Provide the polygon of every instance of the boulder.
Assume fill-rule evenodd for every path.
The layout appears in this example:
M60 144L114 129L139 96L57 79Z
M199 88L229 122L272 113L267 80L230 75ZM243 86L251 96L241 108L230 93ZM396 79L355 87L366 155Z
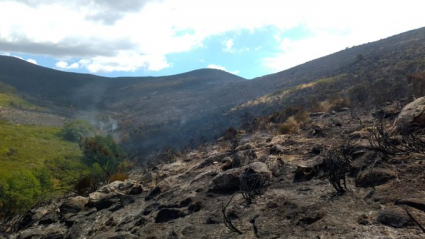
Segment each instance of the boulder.
M77 213L85 208L85 207L89 202L89 198L84 197L80 196L76 196L76 197L67 198L62 204L59 209L61 214L72 213Z
M425 199L413 198L404 198L406 199L401 199L396 201L395 204L398 205L407 205L411 207L413 207L424 212L425 212Z
M246 150L242 151L238 151L233 157L232 162L232 167L235 168L240 167L246 165L256 158L256 155L254 151L252 150Z
M155 223L162 223L174 220L185 216L185 214L181 211L177 209L173 209L165 208L159 211L155 218Z
M379 214L377 218L377 221L385 225L397 228L405 227L411 223L411 219L403 209L396 207L391 207L383 210L379 212Z
M407 127L408 127L414 123L420 126L421 127L425 127L425 97L421 97L410 103L404 107L397 117L394 122L394 126L396 131L401 132Z
M369 187L376 186L384 184L393 179L397 177L397 174L393 170L381 168L376 168L372 169L368 168L363 171L359 173L356 179L356 186L359 187Z
M127 194L132 195L136 195L140 194L144 191L142 185L138 184L140 185L133 185L130 189Z
M273 145L270 149L270 154L275 155L285 154L286 151L287 153L287 151L284 146L277 144L275 145Z
M270 180L272 177L272 173L269 169L265 163L259 162L254 162L248 166L237 168L231 169L221 173L214 177L212 181L212 191L220 193L228 193L239 189L240 183L240 177L246 170L250 170L250 173L260 176L264 180Z
M115 207L111 209L114 211L123 207L127 205L135 202L133 198L129 196L119 194L109 197L105 197L98 201L95 206L98 211L109 208L113 206Z
M241 168L234 168L221 173L214 177L212 181L213 185L212 191L222 192L226 192L236 190L239 188L239 178L243 171L243 169Z

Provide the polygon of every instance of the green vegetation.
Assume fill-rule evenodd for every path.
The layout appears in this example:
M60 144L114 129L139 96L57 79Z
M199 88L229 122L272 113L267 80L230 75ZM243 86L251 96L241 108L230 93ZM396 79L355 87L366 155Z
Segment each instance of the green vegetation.
M77 144L65 141L59 136L60 128L41 126L18 125L10 123L0 122L0 199L0 220L7 221L12 216L27 210L36 203L51 198L54 194L54 189L61 189L61 185L69 183L69 179L63 176L77 172L81 174L83 165L80 161L82 155ZM58 168L53 167L52 162L60 161L70 169L66 174ZM79 165L78 172L76 165Z
M63 129L60 132L64 139L73 142L78 142L80 139L80 137L88 137L94 135L95 131L95 129L90 123L90 122L83 120L75 120L65 124Z
M7 222L11 219L14 214L24 212L30 208L36 202L40 200L42 195L46 192L46 189L49 190L48 186L52 184L42 185L40 181L44 181L45 177L41 180L28 170L24 170L20 171L14 171L13 173L6 175L1 175L0 182L0 216L3 217L3 221ZM37 174L38 176L42 176L41 174Z
M42 126L17 125L0 121L0 143L0 175L7 175L14 171L20 171L26 169L31 169L41 168L47 160L57 159L77 160L82 156L77 144L65 141L58 135L61 128Z
M103 184L110 181L121 180L128 178L126 171L128 164L122 151L111 136L100 136L81 138L80 145L66 140L94 133L94 128L86 121L74 121L66 125L64 129L53 127L41 126L19 125L4 122L0 122L0 171L0 221L8 221L16 214L25 212L37 203L47 200L54 196L60 196L61 192L73 190L81 194L86 194L96 189Z
M0 107L4 107L23 108L25 109L40 108L35 105L28 102L17 95L17 90L13 87L0 82Z
M125 166L126 162L122 151L115 142L111 135L106 136L108 137L98 136L81 139L79 144L81 149L84 153L85 157L83 158L83 162L90 167L90 173L92 177L97 179L101 182L108 182L113 174L120 172L125 171Z

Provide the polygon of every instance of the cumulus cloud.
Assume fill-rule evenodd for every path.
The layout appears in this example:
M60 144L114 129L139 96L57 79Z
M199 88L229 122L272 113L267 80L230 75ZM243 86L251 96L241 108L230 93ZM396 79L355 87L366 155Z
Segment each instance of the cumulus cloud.
M207 67L207 68L220 70L228 72L233 74L237 74L240 72L238 71L230 71L228 70L223 66L213 64L209 64Z
M37 61L33 59L27 59L27 62L29 62L33 64L37 64Z
M79 68L79 64L77 63L72 63L70 66L67 62L63 61L60 61L56 63L55 66L60 69L77 69Z
M382 2L361 0L351 2L335 0L312 1L252 0L206 0L202 1L184 0L175 1L171 0L82 0L70 1L48 0L1 0L0 5L0 51L15 53L51 56L62 62L71 59L85 59L86 64L78 63L77 67L87 69L91 72L132 71L137 70L156 71L171 66L167 61L167 54L186 52L203 46L205 38L233 31L247 30L254 31L271 25L281 33L276 36L278 47L274 55L266 57L262 61L265 67L280 70L297 63L353 45L376 40L411 29L423 27L422 10L425 4L420 1L407 0L403 1L387 0L384 8ZM284 41L284 32L301 26L309 33L310 39L303 39ZM230 51L249 50L244 46L235 47L233 40L229 39L224 46ZM329 40L338 40L334 46L330 46ZM406 13L406 17L398 17L401 13ZM67 63L66 68L74 65Z

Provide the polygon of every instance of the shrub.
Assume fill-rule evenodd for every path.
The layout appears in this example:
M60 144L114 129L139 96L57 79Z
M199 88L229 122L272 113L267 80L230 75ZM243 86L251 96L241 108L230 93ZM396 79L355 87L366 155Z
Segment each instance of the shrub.
M289 134L297 132L299 128L299 124L297 122L294 117L289 117L279 128L278 132L281 134Z
M75 120L68 123L66 123L60 133L64 139L69 141L76 142L81 138L79 137L87 137L91 136L95 133L95 129L90 123L90 122L83 120Z
M120 171L122 165L125 161L122 150L118 146L113 139L109 134L107 137L98 136L86 138L81 138L79 144L80 148L83 152L86 158L83 158L83 162L90 167L92 177L98 178L105 183L109 181L110 176L119 171Z
M24 212L32 207L39 199L39 198L42 193L42 189L39 181L31 172L26 170L21 170L23 171L15 172L7 176L0 178L0 217L4 222L8 222L16 214Z
M122 173L118 172L120 173L116 173L110 176L109 181L109 182L120 181L124 181L129 178L129 175L125 173Z
M308 112L302 109L300 109L294 116L294 118L298 123L302 123L308 121L310 117Z

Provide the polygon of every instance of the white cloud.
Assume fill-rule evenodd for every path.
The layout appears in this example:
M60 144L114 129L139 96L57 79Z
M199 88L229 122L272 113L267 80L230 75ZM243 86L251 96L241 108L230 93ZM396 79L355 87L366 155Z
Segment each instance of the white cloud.
M59 64L67 69L86 68L92 72L131 71L141 69L151 71L156 71L171 66L167 61L167 54L189 51L196 48L203 47L203 43L206 38L232 31L247 29L253 31L268 26L273 26L283 33L296 27L303 26L311 38L282 43L275 55L263 60L265 66L280 70L294 63L281 63L290 61L298 63L323 54L327 54L345 47L372 41L408 30L421 27L424 25L422 10L425 6L425 2L412 0L367 1L363 0L353 1L325 0L321 1L245 0L205 0L201 1L185 0L137 0L108 1L100 0L79 0L73 1L47 0L43 1L29 0L12 1L2 0L0 4L0 51L25 54L48 55L65 62L70 59L83 59L86 63ZM247 48L236 49L231 38L225 45L226 49L236 51L247 50ZM277 40L283 40L284 36L279 34ZM261 50L270 48L263 46ZM306 46L310 51L304 50ZM331 43L327 40L336 41Z
M37 64L37 61L33 59L27 59L27 62L29 62L33 64Z
M225 48L222 50L225 52L229 52L229 53L233 52L233 51L232 47L234 43L233 40L234 39L230 39L224 42Z
M55 66L60 69L78 69L80 67L79 63L72 63L70 66L67 62L63 61L60 61L56 63Z
M228 72L233 74L237 74L240 72L236 70L237 71L230 71L228 70L223 66L212 64L211 64L207 66L207 68L214 69L216 69Z

